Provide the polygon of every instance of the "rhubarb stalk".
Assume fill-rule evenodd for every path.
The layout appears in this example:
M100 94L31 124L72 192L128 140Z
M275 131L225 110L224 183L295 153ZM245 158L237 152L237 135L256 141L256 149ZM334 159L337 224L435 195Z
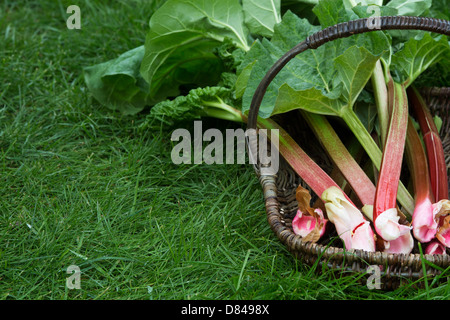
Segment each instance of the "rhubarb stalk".
M325 116L302 111L302 114L327 153L334 163L339 169L342 174L360 200L363 205L373 205L376 188L374 184L358 164L342 142Z
M393 82L392 98L389 100L391 113L390 117L389 126L383 151L381 166L376 189L373 216L374 224L376 232L383 240L388 242L396 240L401 237L410 238L410 227L398 223L399 217L397 213L397 192L399 184L404 150L405 144L408 119L408 107L405 89L403 85ZM410 240L406 240L405 243L398 248L386 248L391 252L399 250L399 252L410 252L412 248Z
M435 237L438 225L433 212L433 207L434 199L431 190L431 186L426 155L419 136L413 124L411 118L408 122L406 145L406 152L408 163L412 178L415 196L415 209L412 220L413 231L414 237L422 243L430 241Z
M382 67L381 60L378 60L375 65L375 67L371 78L372 86L374 90L374 96L376 104L377 110L377 114L379 123L381 140L381 145L383 146L385 142L389 124L388 93L385 78Z
M355 112L345 112L340 116L345 122L356 137L365 150L377 170L380 170L382 161L382 152L366 128L361 122ZM412 197L404 185L400 182L398 182L398 194L397 194L399 202L409 218L411 216L414 210L414 201Z
M448 183L447 170L442 142L430 111L423 99L415 88L409 87L407 91L409 101L410 101L416 116L422 133L427 155L429 167L428 168L430 175L431 185L432 191L436 201L448 199Z

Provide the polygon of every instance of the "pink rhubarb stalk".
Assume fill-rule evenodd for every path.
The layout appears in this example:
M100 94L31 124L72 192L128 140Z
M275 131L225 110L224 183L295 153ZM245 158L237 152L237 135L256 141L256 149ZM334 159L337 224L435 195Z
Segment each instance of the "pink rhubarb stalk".
M378 235L386 242L391 242L398 239L404 237L400 245L394 246L390 243L386 250L393 253L407 253L411 252L413 244L409 226L403 225L398 222L399 216L397 213L397 202L396 202L401 170L406 137L406 132L408 120L408 107L405 89L403 85L394 82L392 88L389 101L391 109L391 113L388 131L384 147L381 165L376 190L373 217L375 229Z
M406 147L406 153L408 161L409 170L412 177L415 196L415 208L412 219L413 233L414 237L419 241L423 243L431 241L435 237L438 225L435 217L436 213L433 209L434 198L431 191L431 186L426 155L418 134L411 120L408 121Z
M414 87L409 87L407 91L409 100L413 108L421 129L428 159L429 169L428 167L431 183L432 191L436 200L448 199L448 183L447 170L442 142L432 116L428 107L419 93Z
M428 107L416 89L408 88L408 97L413 107L423 135L423 140L425 145L426 153L422 146L420 139L412 124L408 128L408 133L414 134L409 153L414 153L414 157L411 162L412 168L414 185L416 192L416 206L412 222L414 236L421 242L434 242L436 238L443 247L450 247L450 202L448 199L448 181L444 153L441 139ZM428 251L438 252L442 251L439 247L430 245L427 247L434 248ZM417 148L412 149L413 145Z

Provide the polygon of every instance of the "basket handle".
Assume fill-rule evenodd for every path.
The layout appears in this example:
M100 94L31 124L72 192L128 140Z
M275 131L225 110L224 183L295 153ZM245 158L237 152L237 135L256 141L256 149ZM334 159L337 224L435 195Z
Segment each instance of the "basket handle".
M283 55L271 68L266 74L259 84L253 96L249 110L247 128L257 130L257 118L262 100L269 85L274 78L289 61L297 55L308 49L316 49L325 43L336 39L348 37L354 34L358 34L372 31L389 30L420 30L433 32L450 36L450 21L446 20L425 17L403 16L384 16L380 17L364 18L341 23L328 27L313 34L306 38L306 40L300 43ZM375 28L371 23L376 18L378 24Z

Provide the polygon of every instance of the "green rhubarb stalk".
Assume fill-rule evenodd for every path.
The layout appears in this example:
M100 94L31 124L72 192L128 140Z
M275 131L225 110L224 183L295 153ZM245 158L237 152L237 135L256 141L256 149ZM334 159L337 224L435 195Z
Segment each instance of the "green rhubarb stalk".
M372 181L368 177L358 164L342 142L325 116L324 116L303 111L301 112L316 136L334 163L339 169L342 174L360 200L363 205L373 205L376 188Z
M204 108L205 115L207 116L225 120L237 122L246 122L246 116L237 110L232 107L228 105L221 99L217 98L218 102L212 101L206 101L202 104L207 108Z
M371 78L372 86L374 90L374 94L377 110L377 114L379 123L381 140L381 146L384 146L388 129L389 123L388 95L388 93L384 74L383 69L381 64L381 60L378 60L375 65L375 67Z
M436 201L444 199L448 199L448 183L447 170L442 142L438 131L430 111L424 100L416 89L410 86L407 91L409 100L412 106L419 124L422 133L427 155L429 167L428 167L431 183L432 192Z

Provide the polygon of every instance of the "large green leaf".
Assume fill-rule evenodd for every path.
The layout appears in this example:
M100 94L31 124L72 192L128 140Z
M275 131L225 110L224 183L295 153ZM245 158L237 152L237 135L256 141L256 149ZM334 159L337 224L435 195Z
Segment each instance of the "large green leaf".
M359 4L359 5L364 6L374 6L372 5L378 6L382 6L383 2L383 0L346 0L347 4L348 2L349 7L353 7Z
M143 77L150 85L150 95L156 94L164 83L170 83L176 90L177 84L171 80L175 74L180 76L180 69L188 69L184 79L201 78L203 83L207 74L214 77L220 68L221 61L213 54L213 50L227 38L231 39L237 47L247 50L248 46L247 40L248 32L244 24L243 10L238 0L169 0L150 18L150 29L147 35L145 45L145 53L141 67L141 73ZM199 84L193 80L192 83Z
M423 14L427 10L432 6L432 0L392 0L387 3L387 5L385 6L396 9L399 15L410 16L419 16Z
M289 5L297 3L314 4L314 5L318 3L320 1L318 0L284 0L282 4L285 5Z
M336 83L334 86L336 94L334 97L323 93L323 91L316 88L312 88L304 90L296 90L285 84L280 88L279 95L272 114L283 113L295 109L301 109L315 113L330 115L340 115L344 112L346 108L352 108L357 98L366 84L370 77L375 64L379 57L372 54L363 47L352 46L334 60L333 68L337 71L334 81Z
M395 80L408 86L423 72L432 65L446 56L448 57L450 52L450 47L446 37L441 36L434 38L428 33L424 33L421 39L413 38L407 41L401 49L392 55L390 66L391 72Z
M274 29L274 25L281 21L280 10L280 0L243 0L243 7L245 18L245 23L248 27L252 34L267 37L272 37Z
M416 16L423 16L421 15L429 16L429 10L432 4L432 0L390 0L382 9L391 9L396 12L390 15ZM394 43L402 43L415 36L423 34L423 32L419 30L390 30L386 32L391 35Z
M432 5L430 9L430 15L433 17L441 19L449 20L450 18L450 7L448 1L449 0L433 0Z
M268 117L274 113L285 112L301 105L302 108L324 114L340 114L342 108L347 106L351 107L371 75L375 62L389 45L388 39L381 31L354 36L329 42L315 50L308 50L295 57L282 69L269 86L260 107L260 117ZM356 19L360 17L355 11L346 10L341 1L323 0L313 9L321 23L321 27L311 25L306 19L301 19L289 12L284 15L281 23L275 26L275 31L271 41L265 40L255 42L238 71L238 81L236 85L236 96L243 92L243 111L247 111L254 93L260 81L269 69L283 54L315 32L327 26L344 21Z
M133 114L142 110L149 101L148 94L149 89L147 84L140 75L139 70L144 53L144 46L141 46L124 53L117 58L106 62L85 68L84 73L85 81L90 91L96 100L111 109L120 111L125 114Z

